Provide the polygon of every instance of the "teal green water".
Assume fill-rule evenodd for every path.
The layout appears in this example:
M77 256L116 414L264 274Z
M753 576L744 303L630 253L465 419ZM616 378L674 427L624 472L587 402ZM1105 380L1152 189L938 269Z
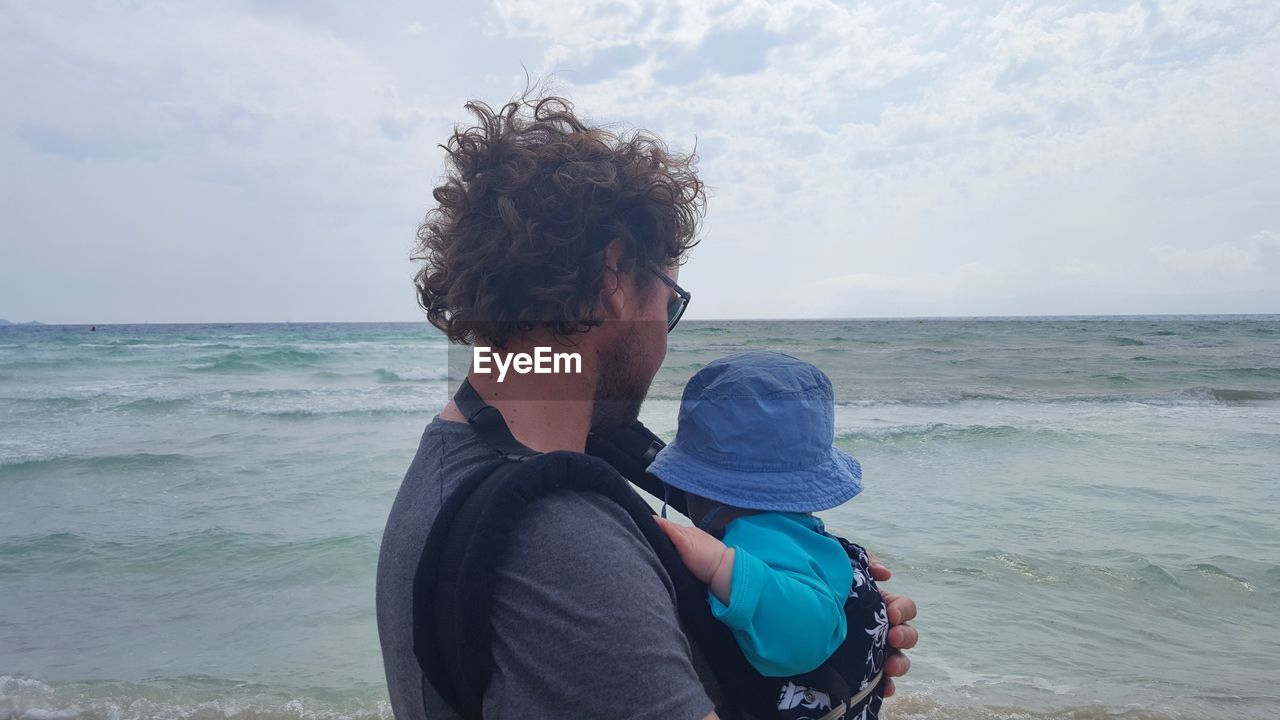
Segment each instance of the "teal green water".
M827 516L828 525L878 552L896 573L889 586L919 601L922 642L886 718L1274 717L1280 714L1280 471L1280 316L681 323L642 413L643 421L669 439L683 383L712 358L753 347L786 351L822 366L837 387L837 443L863 461L866 491ZM424 324L379 324L0 327L0 718L388 718L373 613L373 576L383 520L424 426L446 401L447 351L442 338Z

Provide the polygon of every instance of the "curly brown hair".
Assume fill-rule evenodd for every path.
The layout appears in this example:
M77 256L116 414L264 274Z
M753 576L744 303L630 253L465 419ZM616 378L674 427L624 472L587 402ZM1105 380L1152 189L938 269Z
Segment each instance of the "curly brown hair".
M685 155L671 153L660 139L641 129L624 135L587 125L574 114L572 103L561 97L529 98L526 94L496 111L478 100L464 106L479 120L474 126L455 130L444 149L448 154L446 178L432 193L438 204L419 227L413 260L426 262L415 276L419 304L432 324L446 333L451 342L469 344L481 339L503 349L512 337L544 326L563 338L598 325L597 302L605 267L605 247L616 238L624 244L620 272L636 268L661 268L681 263L694 244L706 202L703 184L695 175L696 150ZM641 288L650 288L657 278L636 281Z

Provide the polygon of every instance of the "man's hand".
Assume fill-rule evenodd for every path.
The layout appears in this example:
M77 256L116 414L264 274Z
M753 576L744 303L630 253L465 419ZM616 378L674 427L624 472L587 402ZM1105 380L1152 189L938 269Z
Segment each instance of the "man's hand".
M880 591L886 604L888 620L891 626L887 638L890 649L885 664L885 671L889 678L885 684L884 697L891 697L895 691L895 685L892 678L903 676L909 671L910 662L903 651L913 648L918 643L918 631L906 623L916 618L917 610L915 602L909 598L892 592ZM878 582L887 582L891 577L891 572L873 555L868 552L872 576Z

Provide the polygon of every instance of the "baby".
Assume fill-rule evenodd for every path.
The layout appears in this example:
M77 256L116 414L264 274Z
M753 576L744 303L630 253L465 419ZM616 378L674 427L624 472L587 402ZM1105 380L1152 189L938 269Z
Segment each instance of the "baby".
M828 694L842 696L852 717L876 718L880 691L888 625L882 600L871 578L865 551L825 533L823 522L810 513L836 507L862 491L859 461L834 447L834 399L830 379L817 367L779 352L747 352L715 360L695 374L684 390L676 438L659 452L648 470L668 485L686 491L689 514L698 529L658 520L692 574L709 586L708 597L714 617L729 627L750 664L765 678L794 678L834 664L850 685ZM825 716L824 697L811 679L800 687L797 681L780 684L779 711L823 709L803 716Z

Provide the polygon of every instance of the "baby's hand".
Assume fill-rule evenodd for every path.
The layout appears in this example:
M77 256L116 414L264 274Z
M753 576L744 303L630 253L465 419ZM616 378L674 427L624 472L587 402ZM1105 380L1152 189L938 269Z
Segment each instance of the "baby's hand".
M682 526L660 517L656 516L657 522L671 540L684 564L698 580L709 585L711 590L721 602L728 603L731 587L732 570L735 552L722 542L699 528Z

